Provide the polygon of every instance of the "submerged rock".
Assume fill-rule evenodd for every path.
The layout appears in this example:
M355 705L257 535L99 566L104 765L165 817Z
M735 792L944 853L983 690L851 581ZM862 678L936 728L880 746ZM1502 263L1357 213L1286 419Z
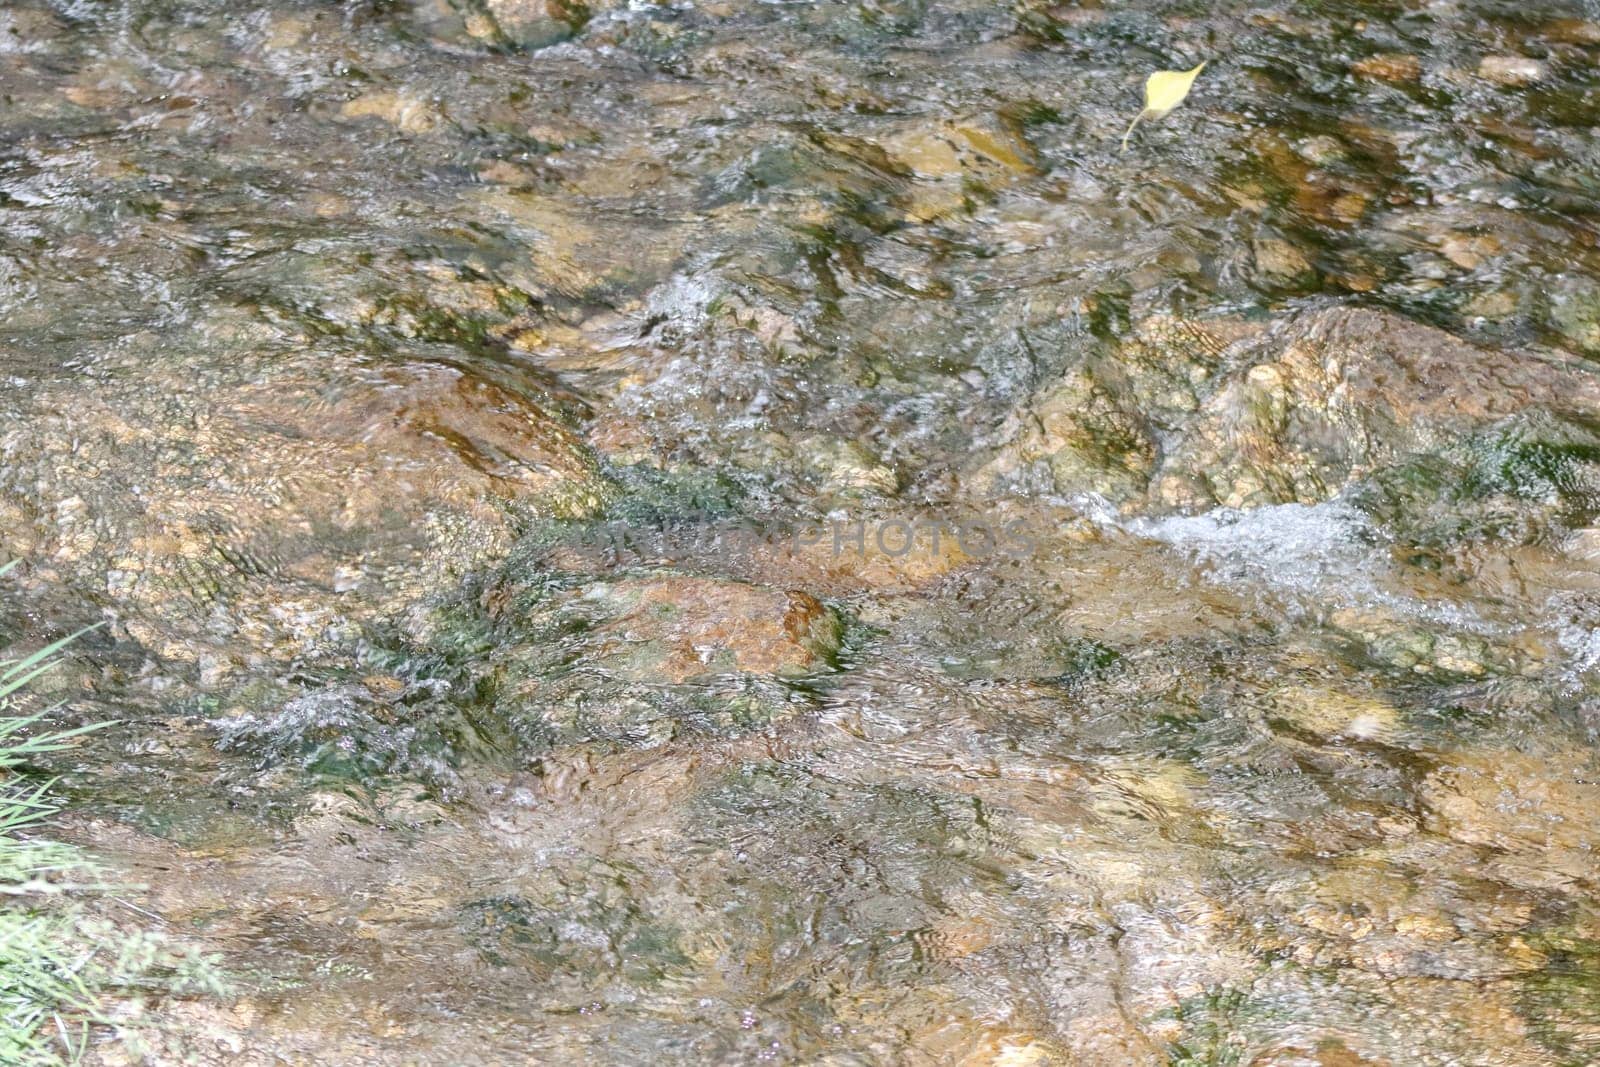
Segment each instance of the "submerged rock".
M60 758L76 799L151 834L132 902L239 954L238 973L262 975L203 1062L431 1063L613 1060L628 1063L1579 1063L1595 1059L1592 739L1600 722L1600 433L1589 367L1522 351L1491 352L1406 320L1484 314L1480 336L1594 345L1590 32L1483 0L1425 4L1392 19L1372 5L1145 5L391 0L251 5L10 0L0 18L6 159L0 175L0 542L36 603L0 602L6 635L110 615L38 700L126 721ZM1116 148L1149 69L1208 40L1228 41L1236 77L1123 157ZM1538 55L1542 80L1506 90L1471 74L1482 54ZM1328 309L1323 282L1388 310ZM162 1004L163 1017L200 1030L201 1010ZM627 545L577 543L614 522Z
M66 400L47 384L20 406L0 441L5 470L0 495L26 521L5 531L5 552L27 554L34 578L65 580L115 617L120 631L174 668L207 666L207 684L220 684L243 665L333 654L360 625L400 610L510 547L514 516L520 512L574 514L597 508L606 488L581 440L530 384L500 381L440 361L376 359L336 347L297 351L254 328L231 338L196 339L216 357L179 366L144 359L141 345L129 345L100 391Z
M1359 60L1352 64L1352 69L1359 77L1388 82L1414 82L1420 79L1422 71L1421 61L1417 55L1402 53L1383 53Z
M1594 881L1593 855L1600 842L1600 826L1594 815L1600 794L1593 775L1594 760L1589 752L1558 752L1538 756L1497 751L1463 751L1442 759L1419 788L1429 828L1460 842L1493 850L1492 867L1506 881L1536 889L1572 889Z
M761 726L810 704L805 680L831 672L846 632L842 616L810 594L742 581L657 571L603 577L533 573L515 557L474 599L451 602L431 618L427 643L404 654L412 662L450 665L440 677L474 705L471 713L496 737L491 743L525 759L556 745L591 740L646 747L662 744L684 731L725 736Z
M340 114L348 119L377 118L390 123L405 133L428 133L440 123L436 108L427 101L408 94L380 91L364 94L349 101L341 107Z
M966 120L931 123L924 121L902 127L882 138L881 145L891 161L915 177L906 208L911 220L930 221L958 212L1035 171L1034 151L1019 132L992 118L978 117Z
M583 29L590 19L591 7L580 0L417 0L415 16L442 44L471 45L509 51L535 50L565 41Z
M312 691L263 713L246 713L214 723L224 749L253 755L265 769L294 765L325 777L367 783L382 775L404 774L451 793L485 764L523 766L549 757L551 748L592 741L634 748L659 746L681 734L732 736L763 726L811 703L801 687L805 679L831 671L845 633L842 617L811 595L739 581L658 572L606 579L527 580L510 577L491 585L475 601L451 603L430 620L431 641L419 647L371 650L399 671Z
M600 605L609 618L592 631L600 640L590 659L610 674L627 680L679 683L730 671L782 677L807 673L824 664L839 649L840 620L816 598L800 591L783 591L732 581L671 576L595 584L579 594L590 605Z
M1249 322L1152 317L1125 340L1092 348L1010 417L1002 431L1009 443L977 459L966 480L987 492L1014 490L1099 495L1127 513L1317 504L1341 497L1371 517L1384 533L1413 545L1439 546L1486 538L1524 544L1591 521L1600 509L1600 386L1582 365L1538 354L1490 350L1384 312L1344 308L1308 312L1272 328Z
M1331 498L1356 480L1411 456L1444 448L1463 436L1532 410L1584 420L1600 415L1600 386L1579 368L1524 354L1486 350L1441 331L1371 310L1337 309L1304 315L1270 336L1218 381L1156 475L1156 499L1167 506L1218 503L1234 507L1293 502L1312 503Z
M1580 353L1592 356L1600 356L1600 286L1588 279L1569 277L1557 280L1550 293L1550 320L1557 333Z
M1481 58L1478 68L1479 77L1506 86L1521 86L1542 80L1548 74L1545 64L1534 58L1515 55L1492 55Z
M985 459L971 477L977 484L996 489L1029 484L1029 468L1043 467L1053 490L1066 494L1092 492L1131 506L1146 494L1148 484L1160 462L1162 439L1197 412L1208 384L1218 372L1228 345L1258 332L1258 327L1230 320L1191 321L1158 316L1142 322L1131 336L1113 351L1094 352L1036 395L1027 408L1014 414L1006 427L1012 443Z
M494 32L507 43L520 48L538 48L566 39L582 28L589 18L589 8L579 0L482 0L482 9L493 22Z
M1310 259L1295 245L1281 238L1268 236L1259 239L1251 246L1255 267L1265 279L1278 284L1289 284L1313 276L1315 271Z

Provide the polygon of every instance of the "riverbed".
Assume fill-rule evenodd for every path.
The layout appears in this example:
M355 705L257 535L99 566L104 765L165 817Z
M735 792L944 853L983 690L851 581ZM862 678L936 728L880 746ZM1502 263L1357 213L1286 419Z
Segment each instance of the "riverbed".
M0 644L25 649L96 623L36 693L65 725L117 719L51 765L69 809L58 825L129 881L121 902L227 967L234 993L148 1003L147 1062L241 1064L1571 1065L1600 1059L1600 72L1600 10L1591 2L1270 2L345 0L15 0L0 10L0 549ZM1150 73L1206 62L1183 106L1121 141ZM130 1062L109 1036L93 1055Z

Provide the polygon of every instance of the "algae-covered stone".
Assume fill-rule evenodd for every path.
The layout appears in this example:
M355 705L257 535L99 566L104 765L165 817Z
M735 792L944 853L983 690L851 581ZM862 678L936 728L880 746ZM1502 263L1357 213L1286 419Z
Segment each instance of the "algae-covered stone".
M416 0L415 17L441 41L454 45L463 44L510 51L536 50L568 40L586 25L591 15L591 6L579 0Z
M602 578L529 574L515 557L472 601L459 602L432 620L428 653L457 661L478 681L478 695L512 746L528 754L552 745L597 739L632 746L657 746L684 732L733 734L774 721L809 703L799 683L830 671L844 636L844 622L834 610L807 593L734 580L656 571Z
M1009 445L983 458L973 477L994 487L1028 484L1029 469L1043 468L1051 488L1060 493L1093 492L1120 504L1142 499L1161 456L1160 438L1186 421L1198 408L1210 377L1217 372L1230 345L1252 335L1258 328L1232 319L1190 320L1157 315L1140 323L1133 334L1116 346L1094 351L1065 371L1008 420Z
M1431 625L1396 614L1373 609L1345 609L1333 613L1329 620L1332 627L1361 643L1366 656L1393 669L1418 675L1444 678L1475 678L1490 674L1515 674L1529 665L1527 651L1512 644L1493 644L1481 637L1467 632L1453 632L1439 625Z
M1580 369L1552 361L1478 347L1440 331L1379 312L1338 309L1303 316L1261 342L1256 355L1218 383L1157 474L1158 498L1172 504L1192 503L1197 486L1218 503L1233 506L1326 500L1360 477L1415 454L1443 447L1463 435L1532 409L1585 420L1600 414L1600 385Z
M1012 445L988 463L982 476L1001 482L1019 479L1030 465L1043 464L1053 487L1060 491L1093 492L1118 501L1141 495L1156 459L1155 443L1148 423L1136 412L1119 407L1114 393L1098 382L1089 368L1080 368L1065 375L1050 392L1034 404L1026 415L1017 417L1018 436Z
M1567 278L1553 287L1550 296L1550 319L1558 334L1579 352L1588 355L1600 355L1600 286L1587 279Z
M1272 713L1294 728L1320 737L1343 738L1358 741L1382 740L1391 737L1398 726L1399 714L1396 708L1380 699L1309 687L1288 688L1272 695Z
M595 740L638 747L658 746L684 731L730 735L771 723L808 703L793 683L830 671L845 632L841 616L809 594L731 580L653 573L605 579L547 581L501 576L471 601L448 601L426 622L427 644L373 649L373 654L402 667L404 678L380 674L314 691L218 724L224 749L251 753L270 767L299 766L325 776L365 782L383 774L412 774L437 787L454 788L475 763L523 763L545 756L553 746Z
M1600 433L1586 421L1556 418L1540 409L1449 440L1432 451L1411 456L1368 477L1350 494L1353 502L1395 536L1420 546L1443 546L1485 540L1527 544L1591 522L1600 509Z
M589 8L580 0L482 0L482 5L500 35L509 43L520 48L538 48L566 39L582 28L589 18Z

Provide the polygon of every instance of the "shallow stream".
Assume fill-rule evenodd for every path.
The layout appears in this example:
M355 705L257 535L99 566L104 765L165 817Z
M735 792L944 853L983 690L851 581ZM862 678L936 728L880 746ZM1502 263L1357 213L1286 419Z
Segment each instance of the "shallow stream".
M62 827L142 886L122 903L227 962L238 998L165 1002L151 1063L357 1064L1580 1065L1600 1057L1600 7L1587 1L1238 2L406 0L8 0L0 9L0 556L24 561L0 582L0 644L26 648L99 621L41 692L67 722L119 719L54 767L72 811ZM1188 101L1119 146L1149 72L1205 62Z

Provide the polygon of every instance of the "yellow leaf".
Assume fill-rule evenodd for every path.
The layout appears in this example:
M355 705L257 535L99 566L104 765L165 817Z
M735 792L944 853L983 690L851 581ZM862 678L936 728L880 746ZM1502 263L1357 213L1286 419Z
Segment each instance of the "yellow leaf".
M1188 94L1195 80L1206 65L1204 61L1189 71L1159 71L1150 75L1146 83L1144 108L1135 118L1126 131L1122 143L1123 152L1127 151L1128 139L1139 122L1146 119L1155 120L1163 117L1182 103Z

